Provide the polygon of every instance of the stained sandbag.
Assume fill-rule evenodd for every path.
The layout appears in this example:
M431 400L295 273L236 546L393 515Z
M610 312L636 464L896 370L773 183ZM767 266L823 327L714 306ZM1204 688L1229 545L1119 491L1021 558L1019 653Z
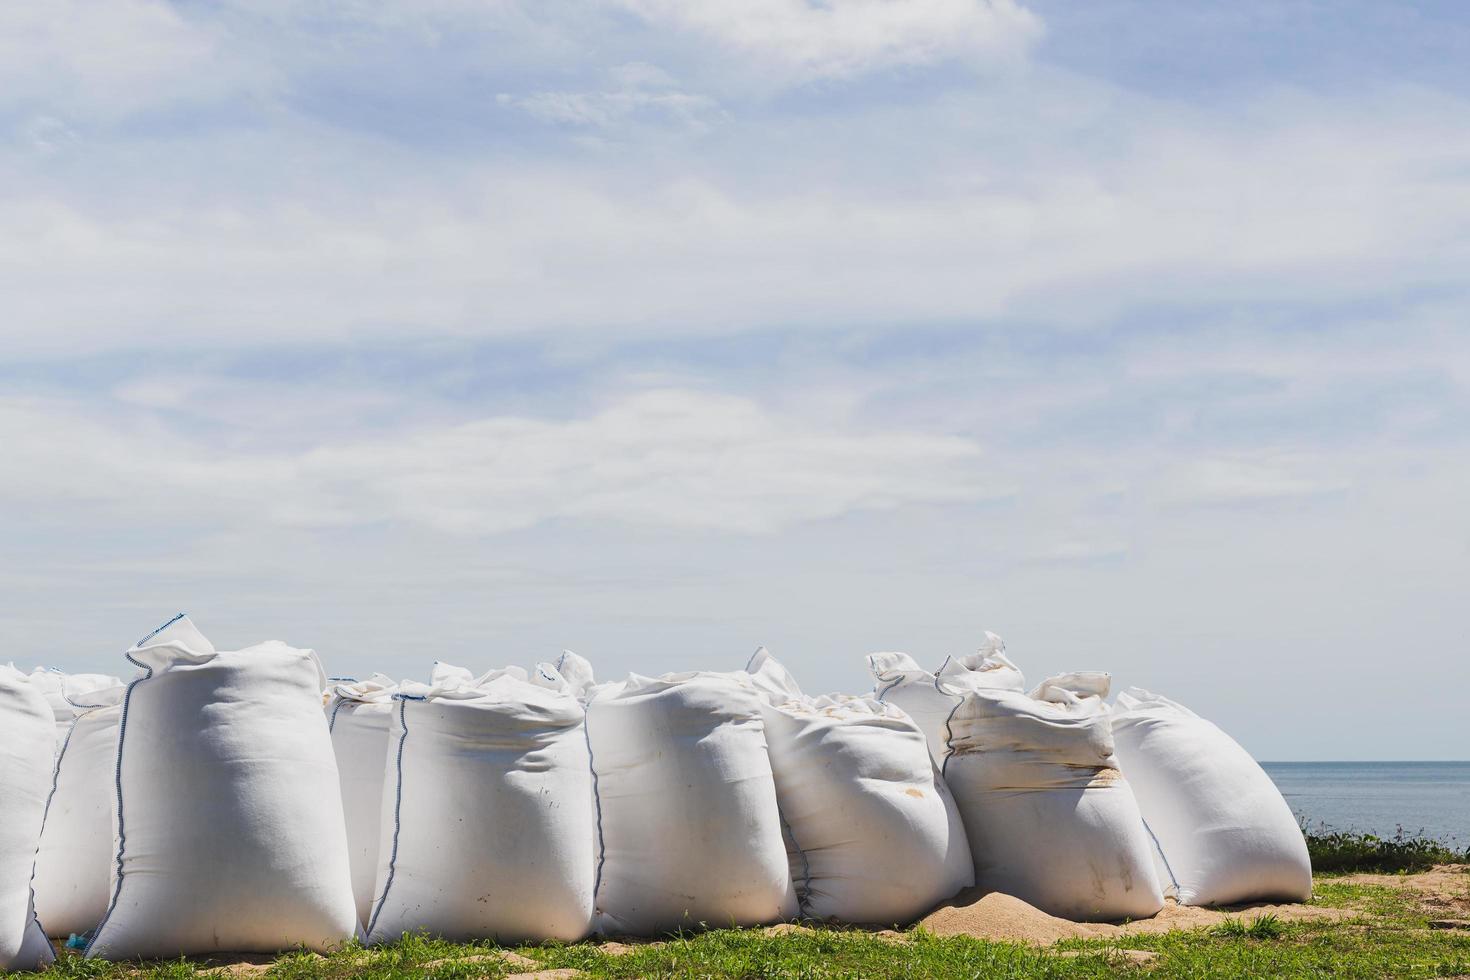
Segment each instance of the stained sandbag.
M1119 694L1112 718L1119 763L1134 790L1142 815L1158 846L1163 881L1182 905L1206 905L1271 900L1306 901L1312 894L1311 860L1300 827L1278 788L1249 753L1221 729L1176 702L1139 688L1130 688Z
M338 776L321 699L326 680L315 653L272 640L238 651L218 651L181 615L131 648L126 657L140 669L124 695L120 728L114 834L117 843L109 909L87 949L87 957L113 959L231 952L272 952L299 946L323 952L354 937L356 917Z
M7 663L0 666L0 794L0 971L33 971L55 960L53 951L34 912L31 881L53 769L56 729L52 712L42 691L23 673Z
M101 922L109 903L114 851L112 824L116 785L116 751L123 687L120 681L110 688L96 689L94 675L82 680L80 691L73 690L67 677L63 696L75 716L65 732L56 760L36 865L34 885L37 915L50 936L66 939L70 934L87 935Z
M327 709L329 730L336 762L344 814L354 897L360 922L365 924L371 915L377 877L385 771L389 764L390 730L397 683L380 674L363 681L341 679L329 684Z
M974 882L971 855L956 805L932 762L923 733L905 713L870 696L805 696L787 671L765 649L759 650L746 667L764 697L763 718L778 802L785 823L789 860L802 918L854 924L905 925Z
M596 899L598 929L605 934L655 935L688 928L762 925L792 918L798 911L766 747L761 700L747 675L692 672L654 678L631 674L625 682L591 687L587 718L600 834Z
M367 928L369 942L389 942L422 930L454 941L495 940L500 942L577 941L590 931L595 872L592 779L581 703L566 692L530 684L520 668L497 671L469 680L469 672L436 667L434 685L403 683L397 695L391 719L389 786L384 798L376 904Z
M955 705L955 694L981 690L1024 690L1024 674L1006 657L1004 640L987 630L982 648L973 654L947 658L938 671L931 673L922 669L909 654L898 652L873 653L866 659L875 679L874 697L879 701L896 704L912 718L929 739L930 753L937 765L942 765L943 739L934 739L933 734L943 731L945 722ZM943 690L937 682L936 678L943 678Z
M1078 921L1101 921L1152 916L1162 908L1163 897L1136 801L1117 764L1105 695L1110 681L1105 673L1076 673L1049 679L1030 692L981 688L952 681L953 674L906 675L887 690L886 699L902 706L911 699L929 704L927 689L949 698L948 712L931 712L929 738L965 824L974 861L976 886L1011 894L1051 914Z

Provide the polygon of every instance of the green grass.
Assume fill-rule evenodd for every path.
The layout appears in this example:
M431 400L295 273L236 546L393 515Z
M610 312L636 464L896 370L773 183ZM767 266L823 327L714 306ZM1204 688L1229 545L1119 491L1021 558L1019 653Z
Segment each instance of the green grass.
M768 936L759 930L718 930L636 947L628 955L609 955L596 943L518 947L514 951L546 969L569 967L583 971L588 978L681 977L756 978L794 977L1009 978L1077 978L1127 976L1157 978L1307 977L1406 978L1470 975L1470 935L1452 930L1427 930L1428 911L1400 889L1338 881L1319 877L1315 904L1354 909L1357 917L1345 922L1283 921L1270 914L1240 917L1235 924L1200 930L1102 940L1069 940L1045 950L960 937L941 938L913 930L897 941L863 932L821 928ZM354 944L323 958L309 953L288 954L274 961L267 976L284 980L330 980L361 977L370 980L493 978L531 969L498 961L495 947L484 944L454 944L424 937L408 937L396 944L368 950ZM213 965L203 961L112 965L68 956L42 976L48 978L193 978L207 975ZM1156 954L1146 965L1130 963L1119 953L1123 948Z
M1432 839L1408 835L1400 827L1395 837L1383 838L1369 834L1323 830L1305 832L1313 868L1317 872L1378 872L1387 873L1423 871L1437 864L1470 862L1470 849L1461 850Z
M1247 919L1244 915L1228 919L1211 930L1214 935L1226 938L1267 939L1279 939L1285 930L1279 918L1273 912Z

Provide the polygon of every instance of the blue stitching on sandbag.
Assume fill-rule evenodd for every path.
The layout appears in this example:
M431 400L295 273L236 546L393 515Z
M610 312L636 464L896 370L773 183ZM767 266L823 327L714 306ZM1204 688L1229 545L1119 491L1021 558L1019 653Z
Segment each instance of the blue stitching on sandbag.
M119 723L118 747L115 769L116 808L118 828L117 851L115 861L117 878L109 906L83 952L84 958L90 955L92 948L101 936L118 903L124 876L123 866L125 850L125 827L123 807L122 768L127 723L129 716L133 691L142 682L152 678L154 669L144 665L129 654L124 654L127 660L145 671L144 675L129 683L124 694ZM134 645L139 646L182 617L182 613Z
M944 727L945 735L944 743L945 754L940 766L941 777L946 775L948 762L954 754L952 720L959 709L964 703L964 697L960 695L953 695L956 699L956 703L946 718ZM946 657L946 659L934 676L934 685L936 692L943 694L945 693L940 686L940 676L945 666L951 661L952 657Z
M41 827L41 834L43 835L51 806L58 787L60 770L63 758L72 738L80 716L76 716L69 727L66 737L57 755L53 768L53 776L51 788L46 800ZM33 864L32 881L35 876L35 869Z
M40 846L39 842L44 836L44 832L59 781L59 775L63 758L72 738L76 726L81 717L75 715L54 763L52 784L45 803L38 841L37 853L34 859L30 879L31 905L32 919L49 941L49 937L34 907L34 883L38 867ZM68 700L63 692L63 699Z
M124 655L127 660L145 671L144 675L129 683L122 699L115 770L116 807L118 827L118 843L115 861L117 878L109 905L101 921L93 932L83 952L84 958L89 956L93 947L101 936L105 927L118 904L123 880L123 863L125 851L125 828L123 808L122 769L126 728L134 689L142 682L152 678L154 668L146 667L129 653ZM180 612L136 642L134 648L140 647L175 623L185 618L185 613Z
M1145 830L1149 835L1174 887L1176 899L1180 891L1180 886L1169 861L1159 841L1146 820L1140 817Z
M365 940L370 942L377 921L385 905L395 877L401 827L401 805L403 793L403 763L404 747L408 733L406 722L406 705L408 701L426 701L425 696L395 694L394 699L400 701L400 724L403 730L399 740L397 752L396 794L394 812L394 831L388 871L384 889L365 931Z
M329 720L329 735L333 732L337 715L343 705L347 700L337 695Z
M590 737L590 726L588 722L589 706L584 705L584 735L588 750L589 770L592 776L592 788L595 807L598 847L598 861L595 873L593 901L595 914L599 895L605 860L605 843L603 831L603 817L600 797L598 776L595 768Z
M186 613L180 612L158 627L143 637L134 644L134 648L140 647L149 640L150 640L178 621L185 618ZM133 658L129 657L127 659L131 660Z

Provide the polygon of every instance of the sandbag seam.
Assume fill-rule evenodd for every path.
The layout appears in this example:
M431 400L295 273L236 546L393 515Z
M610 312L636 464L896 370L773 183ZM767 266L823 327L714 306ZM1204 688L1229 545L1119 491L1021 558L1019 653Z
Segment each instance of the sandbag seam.
M396 764L396 789L394 815L394 831L388 871L383 892L365 931L367 940L371 943L373 931L387 900L396 872L396 861L398 854L401 825L401 808L403 792L403 764L404 748L409 731L406 721L406 705L409 700L425 701L424 696L395 694L394 699L400 701L400 724L403 730L399 740Z
M102 935L105 927L118 904L124 876L123 865L125 850L125 828L123 802L122 767L126 730L131 704L131 698L136 687L153 676L153 668L145 665L128 653L124 657L146 673L130 682L124 694L119 722L118 747L115 768L116 809L118 829L115 864L117 876L112 896L107 909L88 942L83 954L84 958L90 956L93 948ZM185 618L185 614L180 612L135 643L134 648L141 646L176 622Z
M587 744L589 770L592 776L592 790L595 812L598 848L598 860L594 877L593 904L594 915L598 914L597 902L601 884L605 859L605 844L603 828L603 815L600 797L598 776L595 766L590 736L589 711L588 706L584 704L584 736ZM564 654L562 660L566 659Z

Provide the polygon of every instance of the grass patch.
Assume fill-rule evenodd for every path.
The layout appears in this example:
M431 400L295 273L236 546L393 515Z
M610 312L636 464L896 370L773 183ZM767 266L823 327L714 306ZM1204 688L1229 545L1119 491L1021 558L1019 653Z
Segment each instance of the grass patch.
M1263 940L1279 939L1286 931L1278 916L1272 913L1256 916L1248 920L1242 916L1231 917L1212 929L1215 936L1227 938L1239 938Z
M1103 939L1073 939L1047 949L911 931L896 939L858 931L820 928L767 935L759 930L718 930L675 937L615 955L596 942L518 947L512 951L537 965L504 961L491 944L455 944L419 935L369 950L353 943L325 957L309 953L287 954L273 960L264 976L278 980L466 980L473 977L497 978L534 969L573 968L587 978L834 978L885 977L906 978L1003 977L1015 980L1112 977L1185 978L1239 978L1269 976L1372 978L1422 978L1470 974L1470 934L1426 929L1429 912L1403 889L1318 879L1316 903L1359 910L1364 916L1347 922L1283 921L1270 914L1233 919L1231 924L1210 929ZM69 955L34 980L151 978L185 980L208 976L230 980L216 963L183 960L137 964L112 964ZM1145 962L1132 962L1125 950L1155 954Z
M1304 832L1314 872L1366 872L1389 873L1424 871L1437 864L1461 863L1470 862L1470 849L1459 850L1436 840L1406 834L1401 827L1394 837L1386 838L1362 833L1321 830Z

